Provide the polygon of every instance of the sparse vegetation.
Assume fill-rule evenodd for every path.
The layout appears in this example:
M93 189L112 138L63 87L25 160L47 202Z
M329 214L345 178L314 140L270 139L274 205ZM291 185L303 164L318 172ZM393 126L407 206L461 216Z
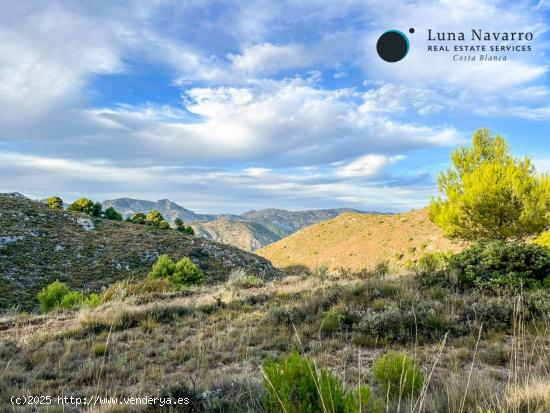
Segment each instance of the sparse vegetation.
M371 390L364 385L353 391L346 390L340 380L327 369L318 370L316 365L310 357L302 357L295 350L290 356L277 362L268 360L262 365L265 379L264 384L268 394L265 400L266 409L270 412L301 413L315 413L319 412L336 413L361 412L370 413L383 412L383 403L379 400L375 400Z
M231 272L228 280L231 285L236 288L240 289L244 289L262 286L264 283L262 279L252 274L248 274L244 269L240 268Z

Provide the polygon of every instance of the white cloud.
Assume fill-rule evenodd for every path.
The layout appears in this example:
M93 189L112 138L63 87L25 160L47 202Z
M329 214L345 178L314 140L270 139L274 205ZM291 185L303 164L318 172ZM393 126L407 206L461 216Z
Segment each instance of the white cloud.
M276 73L281 70L293 68L307 67L317 62L319 58L311 50L300 44L288 44L279 46L268 43L263 43L246 47L240 55L229 54L228 57L236 70L259 74Z
M375 154L367 154L336 168L336 175L343 177L373 177L378 175L382 170L385 167L400 160L404 159L404 156L387 156Z

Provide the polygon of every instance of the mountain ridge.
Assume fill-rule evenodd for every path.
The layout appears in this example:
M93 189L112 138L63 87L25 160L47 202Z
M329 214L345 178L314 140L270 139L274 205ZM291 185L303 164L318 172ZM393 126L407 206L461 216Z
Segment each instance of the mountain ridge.
M198 214L167 199L152 201L129 198L120 198L101 202L104 208L113 207L122 214L125 218L139 212L146 213L154 209L158 209L168 221L173 223L176 218L182 219L186 224L191 225L199 236L212 240L236 246L249 251L253 251L264 246L290 235L303 227L337 216L344 212L367 213L356 209L346 208L320 209L295 211L273 208L247 211L239 215L233 214Z

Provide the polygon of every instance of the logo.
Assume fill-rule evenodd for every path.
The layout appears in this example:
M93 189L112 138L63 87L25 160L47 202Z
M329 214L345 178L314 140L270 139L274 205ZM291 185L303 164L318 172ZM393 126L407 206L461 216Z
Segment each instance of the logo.
M393 63L402 60L407 54L409 50L409 40L405 34L398 30L388 30L380 36L377 42L376 48L379 55L384 61ZM413 28L409 28L409 33L413 34L415 30Z

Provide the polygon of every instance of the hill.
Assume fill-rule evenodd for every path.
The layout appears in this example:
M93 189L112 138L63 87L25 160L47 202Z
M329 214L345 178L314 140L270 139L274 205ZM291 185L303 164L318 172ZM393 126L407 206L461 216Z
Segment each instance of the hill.
M459 245L443 237L439 228L429 221L427 208L400 214L390 215L345 213L335 218L304 228L292 235L257 251L258 254L272 261L274 265L281 267L292 265L303 265L312 269L318 266L327 265L331 270L341 267L356 270L371 268L379 262L388 261L393 264L406 265L427 252L457 250Z
M364 213L360 211L344 208L316 210L292 211L270 208L259 210L254 210L243 213L241 217L248 220L262 224L273 232L277 234L282 238L292 234L302 228L316 223L336 217L345 212Z
M188 256L204 271L208 284L224 280L234 268L244 268L249 272L267 279L281 275L267 260L236 248L180 233L174 230L159 230L147 226L88 217L82 214L50 209L42 203L32 201L18 194L2 194L0 198L0 310L17 305L24 309L34 309L37 291L57 278L82 291L98 291L117 280L145 276L159 255L166 253L176 259Z
M204 223L195 223L191 225L195 231L196 235L207 239L235 246L246 251L254 251L264 246L272 243L280 239L278 235L259 223L237 220L231 220L223 217L215 220Z
M104 209L112 206L126 218L138 212L147 213L154 209L158 209L169 222L173 222L176 218L180 218L187 224L192 224L198 236L238 247L247 251L254 251L287 236L292 234L302 228L337 216L345 212L363 213L357 210L342 208L317 210L291 211L271 208L249 211L240 215L228 214L198 214L175 203L166 199L155 201L151 201L125 198L107 200L102 203Z
M155 201L142 200L127 198L120 198L118 199L102 201L102 205L104 209L112 207L119 211L123 216L125 218L139 212L145 213L146 214L154 209L159 210L162 214L169 222L173 222L178 217L187 223L202 221L208 221L216 219L218 215L210 214L198 214L191 210L185 208L167 199Z

